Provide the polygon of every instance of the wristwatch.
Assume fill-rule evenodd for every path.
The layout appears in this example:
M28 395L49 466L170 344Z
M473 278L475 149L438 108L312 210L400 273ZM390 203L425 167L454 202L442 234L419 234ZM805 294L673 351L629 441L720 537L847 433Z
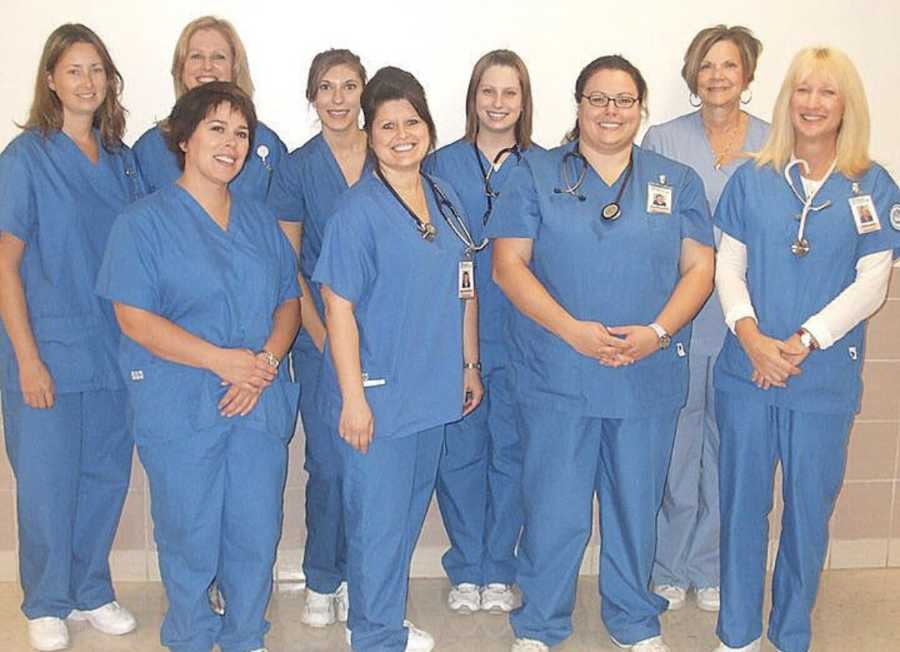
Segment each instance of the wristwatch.
M660 349L666 349L671 343L671 337L667 331L658 323L655 322L648 325L658 336L658 344Z
M268 366L274 369L278 368L280 363L280 359L268 350L263 349L257 352L256 356L262 355L264 359Z
M803 346L807 348L807 350L811 352L816 350L819 348L817 343L815 339L811 333L804 328L800 328L796 333L800 337L800 341Z
M482 369L482 365L480 361L475 362L464 362L463 369L475 369L480 373Z

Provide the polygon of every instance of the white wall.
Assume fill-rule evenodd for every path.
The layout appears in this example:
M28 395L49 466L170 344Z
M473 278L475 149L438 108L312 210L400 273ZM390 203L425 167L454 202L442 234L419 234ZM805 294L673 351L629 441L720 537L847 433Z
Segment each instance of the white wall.
M441 3L407 0L372 2L349 0L328 3L221 0L217 2L158 0L153 2L98 0L3 0L4 35L0 41L0 146L18 133L13 123L24 120L31 98L37 61L46 35L62 21L80 21L95 29L106 42L125 78L125 105L131 110L126 142L133 142L154 120L166 115L174 98L169 69L174 44L185 22L209 12L233 20L248 48L260 117L279 133L291 149L316 132L315 115L302 98L309 61L316 52L329 47L349 47L360 54L371 73L388 62L411 70L425 85L443 144L459 137L464 125L464 94L472 64L485 51L502 46L517 50L531 69L536 105L535 137L542 145L556 145L575 115L570 91L580 67L598 55L620 51L644 72L650 86L650 124L688 111L687 91L679 75L683 51L698 28L721 22L750 26L765 44L749 110L766 119L791 55L802 46L831 43L847 51L858 66L866 84L872 112L873 132L872 154L900 178L900 38L900 3L896 0L832 0L681 1L525 0L462 0Z

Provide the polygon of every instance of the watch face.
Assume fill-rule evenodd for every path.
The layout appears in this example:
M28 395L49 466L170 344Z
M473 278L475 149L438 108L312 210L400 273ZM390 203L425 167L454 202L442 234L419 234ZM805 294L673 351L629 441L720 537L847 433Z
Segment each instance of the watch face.
M659 342L660 348L666 348L670 345L671 341L671 336L667 334L659 337Z

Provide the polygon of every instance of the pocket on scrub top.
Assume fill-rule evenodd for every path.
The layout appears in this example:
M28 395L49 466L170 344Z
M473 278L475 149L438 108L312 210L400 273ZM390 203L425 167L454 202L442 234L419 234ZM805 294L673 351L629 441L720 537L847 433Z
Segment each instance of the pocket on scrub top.
M102 323L98 317L38 317L32 319L32 330L42 359L56 384L68 384L90 382L95 378L97 359L103 346Z
M300 392L299 384L285 381L277 381L264 390L255 409L245 418L245 422L248 426L267 433L284 441L288 441L293 434Z
M209 389L210 382L204 371L155 360L143 368L126 371L126 381L133 412L135 441L140 444L149 444L191 437L194 432L212 427L221 419L217 407L218 398Z

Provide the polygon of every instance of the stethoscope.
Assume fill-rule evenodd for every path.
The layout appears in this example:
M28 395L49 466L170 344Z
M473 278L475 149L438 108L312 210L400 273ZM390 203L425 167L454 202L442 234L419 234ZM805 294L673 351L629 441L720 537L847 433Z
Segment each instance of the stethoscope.
M588 198L579 191L586 177L589 164L585 157L578 150L578 146L576 141L575 148L567 152L562 159L560 176L562 183L561 187L554 188L553 193L558 194L568 194L583 202ZM601 217L606 221L614 221L621 216L621 200L630 179L634 165L633 155L631 155L626 169L625 176L616 196L615 200L604 205L601 211ZM573 185L569 175L569 164L573 159L576 163L577 170L579 160L582 166Z
M487 207L482 219L483 225L487 225L492 214L493 206L493 200L499 197L499 193L493 190L490 182L492 176L497 169L499 163L505 155L515 155L517 165L521 160L521 153L518 144L502 149L496 154L492 162L489 170L486 170L483 164L481 154L475 142L473 140L472 147L481 172L486 200Z
M271 178L274 171L268 160L268 157L270 153L268 146L264 144L260 144L256 149L255 153L260 160L267 173L267 193L271 182Z
M457 237L465 245L465 253L467 256L484 249L490 242L486 239L476 244L465 222L453 204L444 192L435 182L432 178L423 172L419 173L425 179L435 196L438 209L442 217ZM437 235L437 227L431 222L423 222L419 217L406 203L384 176L378 164L373 167L378 177L415 223L417 231L426 242L433 242Z
M801 195L794 185L790 170L795 166L800 165L805 174L809 174L809 165L804 159L794 159L786 165L783 173L787 184L793 193L803 205L799 218L799 224L797 237L790 247L792 254L798 257L802 257L808 254L811 248L809 241L805 237L806 222L810 212L818 212L831 206L832 202L828 200L818 205L813 205L814 198L830 176L836 165L836 159L832 162L821 183L807 196L805 192Z

